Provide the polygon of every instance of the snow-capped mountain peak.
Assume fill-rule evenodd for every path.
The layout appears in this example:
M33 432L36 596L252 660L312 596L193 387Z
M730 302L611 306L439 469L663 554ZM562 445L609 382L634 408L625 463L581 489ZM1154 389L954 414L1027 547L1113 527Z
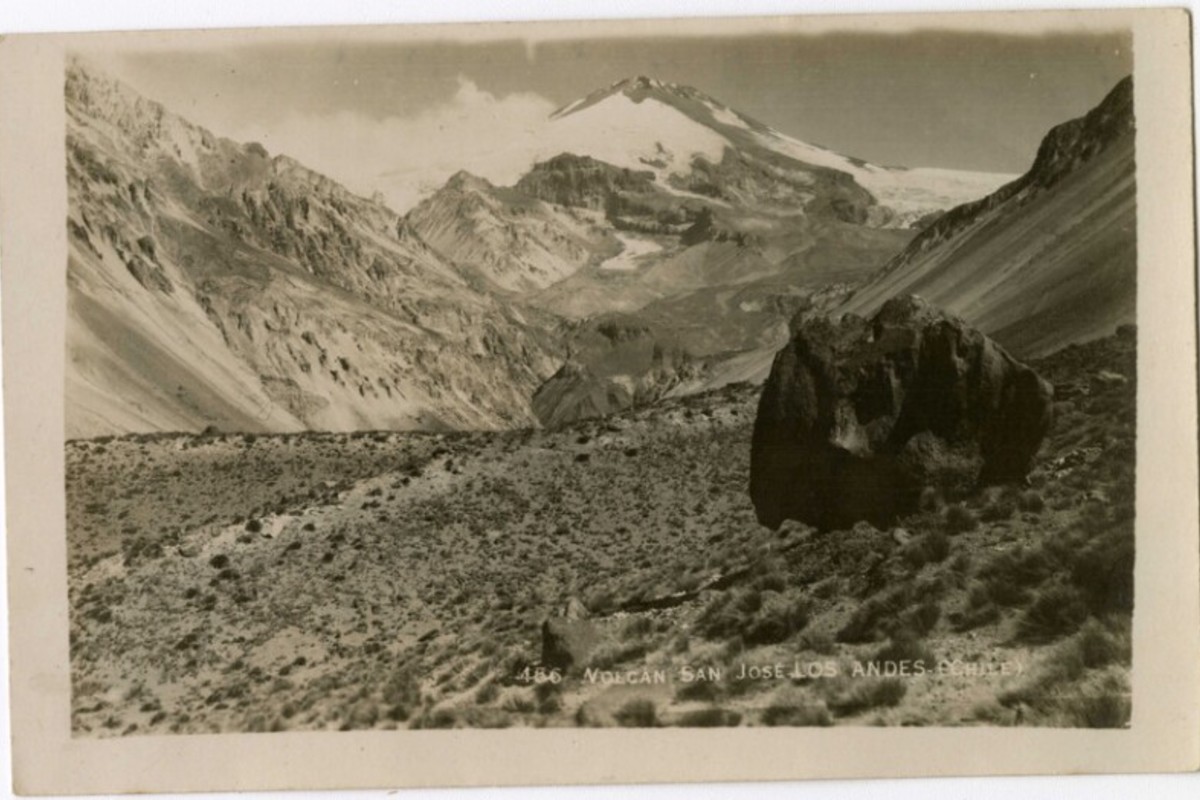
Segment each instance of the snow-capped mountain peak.
M621 79L553 112L546 136L545 156L563 152L589 156L627 169L652 169L660 183L667 186L690 174L697 158L719 165L728 150L800 176L812 170L832 170L848 175L886 210L876 216L892 225L906 226L926 216L981 197L1016 177L1009 175L934 168L911 169L879 166L794 138L734 109L695 88L642 75Z
M675 84L665 82L643 75L637 75L618 80L606 87L597 90L551 113L551 119L558 119L583 110L613 96L624 96L639 102L650 92L665 93L677 92L682 88Z
M637 89L656 89L673 88L675 84L666 83L645 75L640 75L623 79L617 82L614 86L619 88L623 91Z

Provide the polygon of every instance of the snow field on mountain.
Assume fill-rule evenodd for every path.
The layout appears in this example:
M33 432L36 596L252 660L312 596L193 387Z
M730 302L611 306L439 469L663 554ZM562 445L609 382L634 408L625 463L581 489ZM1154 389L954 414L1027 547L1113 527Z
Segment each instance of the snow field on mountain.
M547 127L545 145L541 150L546 158L564 152L588 155L616 166L640 170L653 170L662 181L669 174L688 172L693 157L698 155L716 163L720 160L729 142L725 137L652 97L635 102L621 93L579 111L556 119ZM662 167L641 160L664 162Z
M874 196L881 205L888 206L901 216L920 215L938 209L945 209L986 196L1017 176L1013 175L932 168L890 168L853 160L834 152L793 138L773 130L768 134L754 133L756 141L764 147L802 162L847 173Z
M661 244L650 239L639 237L624 233L615 233L616 238L621 241L623 248L620 253L600 263L600 269L615 271L634 271L639 268L641 259L645 256L659 252L663 249Z

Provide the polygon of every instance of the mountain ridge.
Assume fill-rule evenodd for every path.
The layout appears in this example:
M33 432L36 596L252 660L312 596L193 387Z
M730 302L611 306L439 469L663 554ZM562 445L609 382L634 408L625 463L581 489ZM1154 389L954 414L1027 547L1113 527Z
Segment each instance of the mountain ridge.
M905 180L931 172L880 167L791 139L696 90L642 76L617 82L556 111L557 118L617 151L613 162L588 149L558 151L505 187L463 170L404 216L289 157L217 136L74 59L65 74L69 205L67 433L77 436L148 430L485 429L551 425L746 380L761 380L795 313L855 312L886 295L921 292L995 335L1016 352L1039 352L1131 319L1133 277L1132 84L1122 84L1092 113L1051 130L1027 174L914 230L911 213L945 197ZM902 192L927 191L902 214L867 189L887 178ZM1058 329L1055 315L1083 296L1098 313L1077 313ZM1070 251L1082 225L1089 238L1087 259ZM1008 286L1034 287L1038 296L1008 292ZM1100 277L1080 284L1090 263ZM618 112L598 128L596 113Z
M1044 136L1030 170L989 196L951 210L930 225L873 276L838 311L865 315L895 294L916 293L972 322L1014 351L1027 357L1046 355L1064 346L1112 333L1120 325L1134 321L1136 312L1136 176L1132 77L1127 77L1114 86L1099 104L1083 116L1055 126Z
M257 144L239 145L184 120L75 59L67 64L65 85L69 203L67 429L71 437L133 431L222 429L253 430L474 427L493 428L535 423L527 400L537 385L557 368L549 334L553 321L474 289L456 265L445 260L393 212L286 157L272 158Z
M629 115L621 110L622 99L639 107L654 104L665 106L716 136L716 140L692 133L694 150L686 155L688 161L698 153L714 164L723 160L725 145L745 152L766 151L805 167L830 169L849 176L870 195L880 207L877 223L908 227L925 219L932 213L942 211L987 194L1015 176L938 168L881 166L793 138L729 106L694 87L661 81L644 75L619 80L555 111L550 117L559 122L578 117L589 117L586 127L603 127L603 115L597 111L607 104L613 116ZM664 148L676 157L666 164L657 164L652 152L640 155L643 164L654 167L666 183L673 171L684 172L677 149L668 142ZM567 150L625 167L638 168L638 163L623 163L577 146Z
M559 208L514 189L493 186L488 180L460 170L440 189L407 213L401 220L452 262L460 265L460 271L477 277L493 288L507 292L533 291L559 281L585 264L616 253L620 247L610 234L584 215Z

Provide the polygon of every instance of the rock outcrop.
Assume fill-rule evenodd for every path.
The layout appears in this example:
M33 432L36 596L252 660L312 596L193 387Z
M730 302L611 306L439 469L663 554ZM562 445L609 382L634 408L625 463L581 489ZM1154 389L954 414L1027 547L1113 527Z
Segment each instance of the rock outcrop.
M595 649L601 638L595 623L588 619L573 619L566 617L551 617L544 621L542 627L542 643L541 662L543 666L554 669L567 670L586 663L589 656Z
M572 596L564 606L560 615L550 617L544 620L542 626L542 642L541 665L553 669L567 670L585 663L601 639L600 632L591 618L591 613L585 604L578 597Z
M931 485L952 493L974 485L1023 480L1052 421L1053 387L979 331L911 295L889 300L870 321L849 314L837 322L824 317L798 318L789 344L777 354L761 397L752 440L750 492L760 523L777 528L784 519L796 519L824 529L847 526L864 519L880 527L915 509L920 492Z
M403 221L442 256L459 266L467 277L497 290L523 292L541 289L567 277L589 263L611 256L620 251L620 244L609 231L595 225L589 217L572 209L556 207L519 190L494 185L485 179L460 170L446 184L407 213Z
M563 206L605 210L614 195L624 192L643 194L654 192L655 172L648 170L635 170L617 167L589 157L563 153L545 161L535 164L529 172L521 178L514 188L526 195Z

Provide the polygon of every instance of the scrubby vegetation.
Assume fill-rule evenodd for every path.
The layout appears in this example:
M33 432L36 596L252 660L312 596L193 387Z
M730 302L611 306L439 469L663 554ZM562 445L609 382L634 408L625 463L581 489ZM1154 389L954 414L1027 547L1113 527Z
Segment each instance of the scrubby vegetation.
M737 386L555 430L489 434L159 435L69 442L67 452L73 728L81 736L182 732L534 726L683 726L881 724L1123 726L1130 719L1130 620L1133 601L1134 381L1132 338L1123 337L1069 349L1037 365L1058 389L1057 421L1026 486L962 487L926 493L917 512L884 531L865 523L823 533L789 522L776 532L758 526L746 493L749 440L758 390ZM591 631L571 669L553 675L541 662L541 623L572 606L587 609ZM1125 376L1125 382L1091 380L1100 368Z

